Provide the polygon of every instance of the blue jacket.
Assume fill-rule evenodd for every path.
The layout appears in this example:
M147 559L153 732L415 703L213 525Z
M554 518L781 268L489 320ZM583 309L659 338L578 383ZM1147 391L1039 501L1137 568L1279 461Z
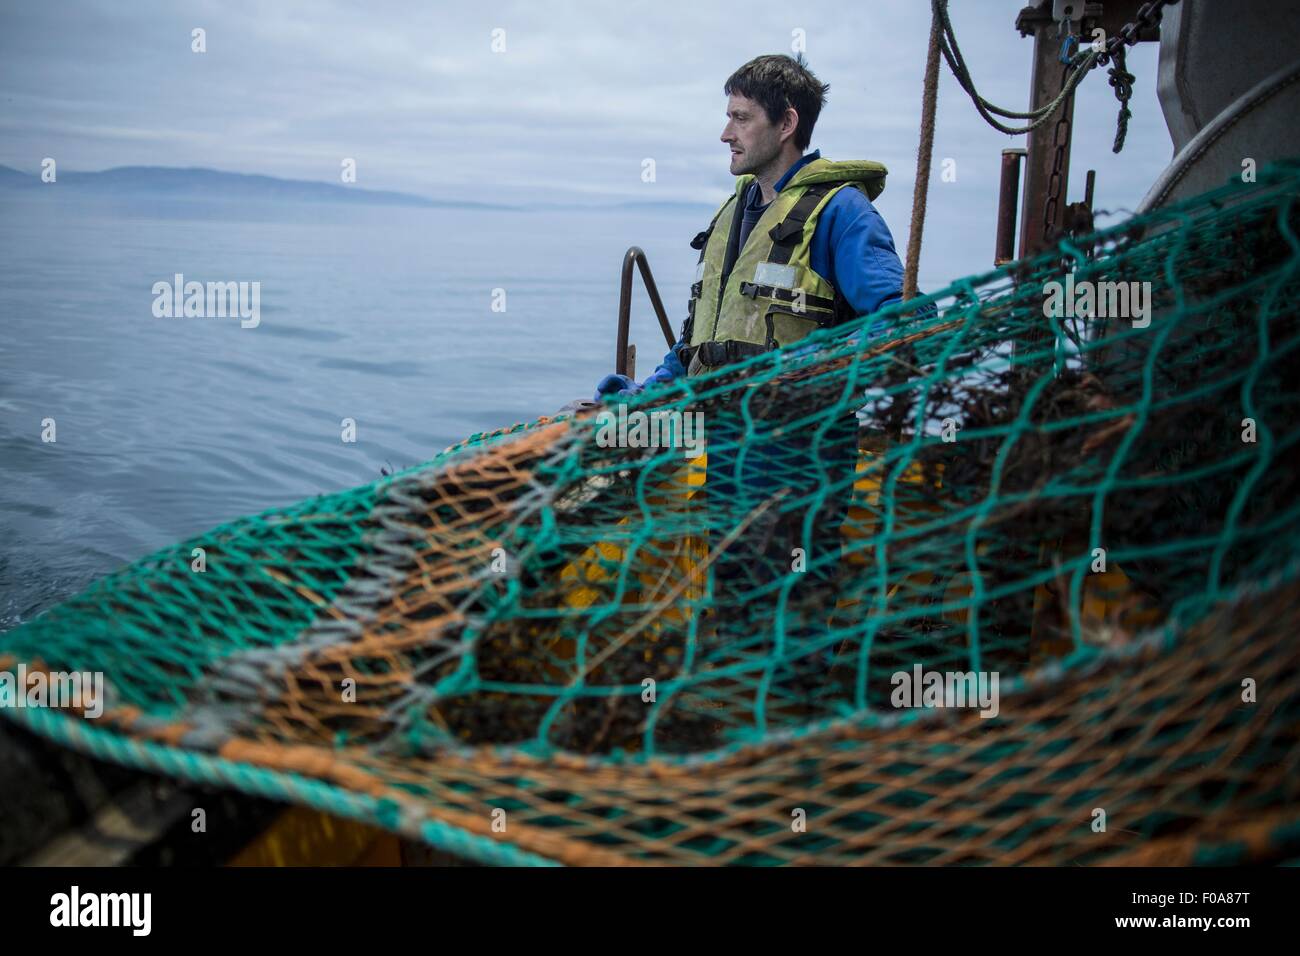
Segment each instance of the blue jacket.
M836 192L818 217L810 251L810 263L813 269L828 280L860 315L870 314L901 295L904 270L888 227L872 203L860 190L847 188ZM820 157L820 151L814 151L793 164L775 185L776 193L806 164ZM758 210L761 191L758 183L752 183L746 197L746 207Z

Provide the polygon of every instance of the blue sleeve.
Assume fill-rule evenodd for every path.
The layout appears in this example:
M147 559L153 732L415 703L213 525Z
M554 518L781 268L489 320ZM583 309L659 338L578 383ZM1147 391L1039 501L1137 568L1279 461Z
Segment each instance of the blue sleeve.
M643 387L659 382L668 381L680 377L684 377L686 373L679 356L679 351L684 345L684 339L679 338L678 343L666 354L662 363L656 368L654 372L641 383Z
M892 236L885 222L869 199L858 188L846 187L837 191L820 215L810 250L812 268L831 283L860 316L868 314L901 297L903 281L903 267L895 248Z

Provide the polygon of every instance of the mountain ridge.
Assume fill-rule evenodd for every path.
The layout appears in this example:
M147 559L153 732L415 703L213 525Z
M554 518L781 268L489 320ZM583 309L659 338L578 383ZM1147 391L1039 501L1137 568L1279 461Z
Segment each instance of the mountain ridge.
M29 191L57 186L107 197L193 198L268 201L317 202L439 208L459 208L528 211L560 209L712 209L713 204L676 200L655 201L627 200L591 204L582 202L495 203L478 201L434 199L405 192L366 189L348 185L224 171L206 167L122 166L94 172L60 171L54 184L43 183L39 174L31 174L0 163L0 192Z

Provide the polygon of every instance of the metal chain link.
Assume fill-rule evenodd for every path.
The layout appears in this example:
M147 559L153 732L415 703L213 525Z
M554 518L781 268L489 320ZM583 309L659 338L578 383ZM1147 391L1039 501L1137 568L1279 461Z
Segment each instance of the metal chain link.
M1066 145L1070 139L1071 123L1068 113L1062 113L1055 127L1053 141L1054 148L1053 165L1049 178L1047 197L1044 204L1043 223L1043 236L1049 237L1055 234L1055 225L1060 206L1063 181L1063 169L1066 159Z
M1150 0L1140 7L1133 21L1127 24L1114 36L1106 42L1104 50L1100 52L1097 65L1108 65L1122 48L1134 46L1138 41L1138 34L1145 28L1160 25L1164 7L1177 4L1180 0Z

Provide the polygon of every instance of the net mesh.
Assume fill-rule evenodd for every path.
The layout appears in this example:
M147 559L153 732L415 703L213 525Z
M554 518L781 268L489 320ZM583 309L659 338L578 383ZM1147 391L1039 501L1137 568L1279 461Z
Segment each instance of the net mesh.
M1299 162L1114 227L753 359L612 402L599 411L474 436L423 465L359 488L233 522L128 566L0 639L0 667L104 672L109 694L104 716L8 708L2 712L61 742L134 766L271 795L367 820L473 858L499 862L780 864L793 863L1219 863L1294 857L1300 845L1300 646L1298 398Z

